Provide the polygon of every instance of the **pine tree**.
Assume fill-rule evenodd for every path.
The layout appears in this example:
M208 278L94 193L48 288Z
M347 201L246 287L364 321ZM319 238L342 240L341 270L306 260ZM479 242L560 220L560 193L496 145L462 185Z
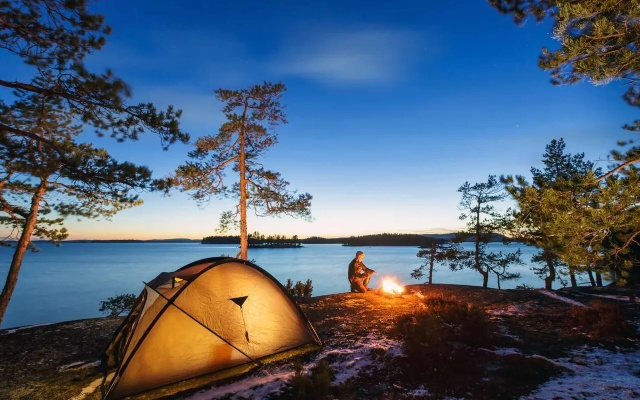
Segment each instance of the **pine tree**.
M467 222L467 229L457 234L454 241L459 243L471 238L474 244L474 251L460 251L456 257L456 264L452 265L451 270L457 270L464 268L474 269L483 277L483 287L487 288L489 275L493 273L504 280L517 279L520 275L507 273L506 268L511 264L520 262L520 254L519 250L514 253L492 253L487 251L487 245L491 240L493 234L503 231L509 223L510 209L503 214L495 207L495 203L502 202L507 196L501 184L494 175L489 175L487 182L477 183L473 185L466 181L458 190L462 195L460 208L463 212L459 218Z
M299 194L288 189L289 183L281 178L280 174L266 169L258 162L258 158L277 142L277 136L274 130L277 125L286 123L283 107L280 103L281 95L286 89L282 83L273 84L265 82L261 85L254 85L247 89L239 90L231 90L219 89L215 91L217 99L226 104L223 110L227 120L220 128L218 134L200 137L195 144L195 149L188 154L192 160L179 167L174 175L167 182L167 187L177 187L182 191L190 192L192 198L200 202L207 201L213 196L233 196L239 199L238 205L232 210L223 213L220 220L220 230L225 231L238 224L240 229L240 250L238 257L247 259L248 246L247 231L247 210L250 206L258 216L288 215L305 218L310 216L311 195L307 193ZM230 186L226 186L225 173L229 169L238 174L238 180Z
M433 272L435 271L434 266L436 262L442 262L449 261L455 267L455 262L463 251L463 250L458 243L441 243L434 240L430 247L421 249L416 255L419 258L423 258L423 264L418 268L411 272L411 277L415 279L422 279L425 275L424 270L428 268L427 284L433 284Z
M0 222L10 230L1 243L15 248L5 284L0 295L0 324L5 313L16 285L25 252L30 248L33 236L58 243L68 236L62 222L70 215L89 218L108 217L120 210L140 204L134 190L148 188L151 182L149 169L126 162L117 162L104 150L76 140L83 126L93 127L98 135L108 135L119 141L134 139L147 130L158 133L165 148L176 141L188 142L188 135L180 130L178 122L180 112L170 107L165 111L159 111L150 103L127 105L126 100L131 94L128 85L109 71L99 74L92 73L83 66L85 57L103 46L110 31L102 16L89 13L84 0L67 1L57 0L15 1L0 1L0 52L2 61L11 57L22 60L34 77L24 81L0 79L0 195Z
M592 162L584 160L584 153L573 155L565 153L566 142L562 139L550 141L543 156L544 169L531 168L532 183L527 182L523 176L507 176L501 178L506 188L518 205L518 209L515 213L515 234L527 243L539 248L540 252L532 257L532 262L541 263L541 267L534 268L534 272L545 280L545 288L551 289L554 280L560 279L558 268L566 268L575 285L574 271L587 271L594 267L593 260L587 264L585 255L590 247L583 242L580 249L577 248L579 235L575 229L580 225L572 223L583 218L576 218L577 214L587 212L582 206L587 206L592 210L599 203L594 197L598 189L594 177L602 172Z

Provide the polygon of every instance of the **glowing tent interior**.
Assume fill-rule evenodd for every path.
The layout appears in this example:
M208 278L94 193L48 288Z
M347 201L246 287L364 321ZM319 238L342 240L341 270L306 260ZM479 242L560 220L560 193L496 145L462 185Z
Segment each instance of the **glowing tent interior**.
M115 373L103 383L104 399L116 399L244 364L260 364L261 359L312 344L322 344L310 322L278 281L263 269L247 261L233 258L218 257L196 261L172 273L163 272L145 286L130 314L126 317L106 349L102 361L105 371L115 369Z

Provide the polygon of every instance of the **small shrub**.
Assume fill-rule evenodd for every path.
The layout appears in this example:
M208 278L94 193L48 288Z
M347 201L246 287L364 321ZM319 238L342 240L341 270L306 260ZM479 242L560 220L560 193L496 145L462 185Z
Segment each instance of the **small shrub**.
M296 300L307 299L311 297L313 288L312 281L313 280L309 279L304 283L298 280L295 285L291 279L287 279L285 286L285 291L289 294Z
M296 298L301 299L303 298L304 288L304 284L300 281L298 281L295 286L295 296Z
M312 368L309 375L305 375L302 370L302 366L299 362L294 365L295 373L290 382L292 389L293 399L300 400L319 400L326 399L329 395L331 387L331 382L334 376L333 370L327 361L323 359L317 365Z
M132 309L136 302L137 298L134 294L122 294L114 297L110 297L106 300L100 302L100 312L108 312L110 316L117 316L129 311Z
M309 279L305 282L303 289L303 296L306 298L310 298L312 293L313 288L312 281L313 280Z
M520 290L529 290L533 289L533 287L525 284L520 284L516 286L515 289Z
M590 303L590 307L576 307L571 310L571 316L573 321L576 326L598 339L612 339L626 337L631 334L631 330L621 307L618 303L607 302L599 300L596 300Z
M294 295L294 289L293 291L294 284L293 286L293 281L289 278L286 283L285 286L285 291L292 296Z

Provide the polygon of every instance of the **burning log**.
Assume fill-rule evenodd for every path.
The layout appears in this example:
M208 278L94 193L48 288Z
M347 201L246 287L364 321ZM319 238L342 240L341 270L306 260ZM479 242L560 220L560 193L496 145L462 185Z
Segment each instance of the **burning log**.
M380 293L385 295L389 297L394 297L402 295L404 291L404 287L400 286L391 279L387 278L383 279L381 288Z

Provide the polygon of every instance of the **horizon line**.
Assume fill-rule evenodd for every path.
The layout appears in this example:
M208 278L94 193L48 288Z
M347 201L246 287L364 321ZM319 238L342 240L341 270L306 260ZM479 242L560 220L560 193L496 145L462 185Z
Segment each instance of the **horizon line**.
M328 239L333 239L353 237L378 235L382 234L411 235L434 235L451 234L459 232L461 230L435 229L432 229L419 232L384 232L363 234L357 235L353 234L339 235L330 235L326 236L316 235L312 235L304 237L299 237L299 239L308 239L314 237ZM136 238L79 238L65 239L61 242L70 241L112 241L116 240L121 241L158 241L179 240L202 241L205 237L216 236L240 236L236 234L230 234L228 235L215 235L205 236L201 238L176 237L170 238L150 238L146 239ZM45 239L34 239L31 241L49 241ZM274 236L279 234L265 234L265 236ZM283 235L286 237L292 237L297 235Z

